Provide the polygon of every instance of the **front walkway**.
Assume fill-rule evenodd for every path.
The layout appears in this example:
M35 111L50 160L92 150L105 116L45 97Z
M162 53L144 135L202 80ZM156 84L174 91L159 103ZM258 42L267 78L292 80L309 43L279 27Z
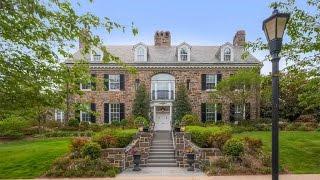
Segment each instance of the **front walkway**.
M111 178L109 179L122 180L271 180L271 175L253 175L233 176L212 176L200 175L203 173L199 172L196 172L192 173L185 171L179 171L177 168L178 172L173 172L174 168L169 169L165 168L162 170L152 170L152 172L147 172L149 168L143 168L146 169L139 172L143 172L147 174L137 174L131 173L131 175L125 171L124 173L119 175L115 178ZM280 175L280 180L320 180L320 174L296 174L294 175ZM163 172L163 175L159 175L153 172ZM184 173L180 175L180 172ZM154 167L151 169L155 169Z
M204 173L199 170L196 169L194 172L190 171L187 171L187 168L171 167L145 167L140 169L142 170L140 171L132 171L132 167L131 169L130 167L116 177L133 177L160 176L176 176L174 177L188 176L192 177L193 176L206 176Z

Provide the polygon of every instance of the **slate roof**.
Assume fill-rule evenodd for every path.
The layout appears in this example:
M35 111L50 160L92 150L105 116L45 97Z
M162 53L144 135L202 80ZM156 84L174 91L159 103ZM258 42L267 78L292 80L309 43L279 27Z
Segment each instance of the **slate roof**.
M234 61L228 62L221 62L220 57L220 50L222 46L191 46L191 56L189 62L178 62L177 53L177 46L163 47L156 46L150 45L147 46L148 52L148 62L134 62L134 45L116 45L106 46L107 50L112 54L120 58L124 62L130 64L155 64L159 65L164 64L162 65L169 64L167 65L180 64L215 64L215 63L219 64L223 63L224 64L243 64L241 63L248 64L255 64L259 65L262 63L256 58L250 54L246 59L242 59L241 56L243 52L243 47L235 46L227 42L227 45L231 46L234 54ZM79 50L74 55L73 59L80 59L82 55ZM68 59L67 63L71 63L73 61ZM89 58L89 55L86 55L86 58Z

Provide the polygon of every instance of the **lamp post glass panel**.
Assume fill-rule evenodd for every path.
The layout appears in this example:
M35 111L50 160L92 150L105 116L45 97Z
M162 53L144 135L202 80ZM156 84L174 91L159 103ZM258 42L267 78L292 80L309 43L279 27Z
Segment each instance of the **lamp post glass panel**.
M262 28L265 34L268 41L269 48L272 59L272 117L272 180L278 180L279 176L279 130L278 126L279 112L279 61L280 59L279 54L281 50L282 44L282 40L286 26L290 16L290 14L284 13L279 13L277 9L275 8L272 15L270 17L263 21L263 25Z

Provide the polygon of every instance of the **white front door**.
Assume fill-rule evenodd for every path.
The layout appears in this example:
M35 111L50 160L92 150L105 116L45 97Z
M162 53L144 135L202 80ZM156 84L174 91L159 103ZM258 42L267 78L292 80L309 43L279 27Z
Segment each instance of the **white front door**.
M170 131L171 129L171 120L170 113L168 112L156 112L155 125L155 126L154 130L158 131L161 130Z

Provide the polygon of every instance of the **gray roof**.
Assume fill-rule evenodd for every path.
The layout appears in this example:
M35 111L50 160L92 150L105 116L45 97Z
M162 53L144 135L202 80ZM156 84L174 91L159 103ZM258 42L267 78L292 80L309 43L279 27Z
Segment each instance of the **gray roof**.
M177 57L177 46L163 47L156 46L152 46L148 45L147 47L148 51L148 62L140 62L137 64L178 64L176 63L185 64L202 64L221 63L220 58L220 50L222 46L191 46L191 56L189 62L178 62ZM134 45L112 45L110 46L105 46L109 52L115 56L119 57L123 62L130 64L135 64L138 62L134 62ZM250 54L246 59L242 59L241 56L243 52L243 47L238 46L234 46L229 43L224 44L230 46L231 46L233 51L234 61L228 62L222 62L228 64L233 63L237 64L241 63L250 64L261 64L261 62L252 55ZM77 51L74 55L73 59L80 59L82 56L80 51ZM71 60L66 62L69 63L73 61ZM88 58L89 58L89 55L84 55Z

